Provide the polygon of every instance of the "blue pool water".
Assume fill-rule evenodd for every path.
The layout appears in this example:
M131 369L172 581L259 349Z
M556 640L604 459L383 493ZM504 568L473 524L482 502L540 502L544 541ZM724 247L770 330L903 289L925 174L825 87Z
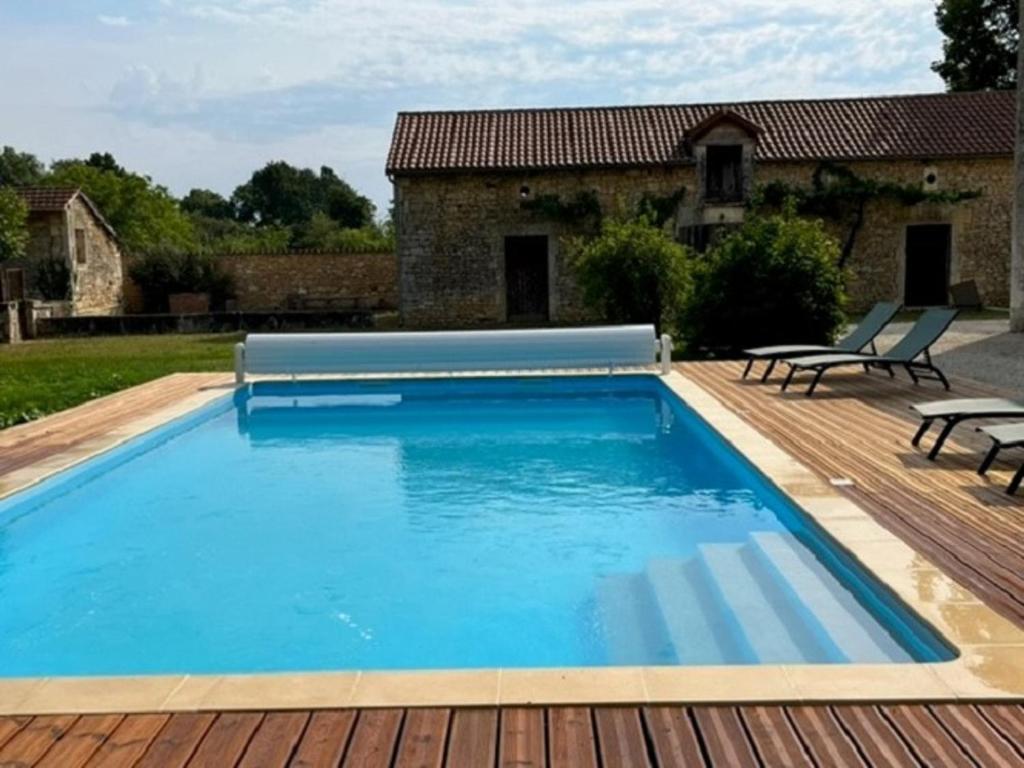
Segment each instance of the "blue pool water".
M918 620L829 546L804 517L653 376L621 377L258 384L0 504L0 676L250 672L295 670L878 661L931 661L951 654Z

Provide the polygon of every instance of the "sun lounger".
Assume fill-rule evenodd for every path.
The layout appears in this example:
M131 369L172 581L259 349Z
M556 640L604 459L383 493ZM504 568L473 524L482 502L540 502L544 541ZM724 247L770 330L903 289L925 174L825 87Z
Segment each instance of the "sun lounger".
M952 431L959 423L970 420L991 418L1024 417L1024 402L1000 398L967 398L914 404L910 406L923 420L912 440L912 445L916 447L935 421L944 421L943 427L928 454L928 458L934 460Z
M877 354L874 340L899 311L901 304L893 302L878 302L849 334L832 346L812 345L778 345L753 348L743 351L749 357L742 376L745 380L757 360L767 360L768 364L761 377L761 383L766 382L779 360L805 355L831 353L856 353L868 346L872 354Z
M978 428L978 430L987 434L993 441L993 445L978 470L979 475L985 475L1001 449L1011 447L1019 447L1024 446L1024 423L1012 423ZM1024 462L1011 480L1006 490L1008 494L1015 494L1024 479Z
M837 367L862 366L866 372L873 368L881 368L894 377L894 367L903 367L917 385L921 379L938 380L949 390L949 382L932 360L930 354L930 347L943 335L958 313L957 309L931 309L924 312L904 337L884 355L856 354L852 353L813 355L805 357L787 358L782 361L791 367L782 385L783 392L787 389L796 373L807 370L815 372L815 376L805 394L811 396L826 371Z

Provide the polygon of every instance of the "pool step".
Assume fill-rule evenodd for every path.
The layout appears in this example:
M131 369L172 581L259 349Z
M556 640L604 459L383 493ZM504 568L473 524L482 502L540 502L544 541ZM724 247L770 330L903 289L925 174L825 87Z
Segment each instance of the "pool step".
M754 553L775 575L778 580L784 581L791 591L791 596L810 612L830 641L847 660L857 663L913 661L911 657L889 634L885 633L871 615L818 559L792 535L764 532L751 534L751 546ZM866 627L876 627L870 632Z
M699 558L718 594L735 620L760 663L796 663L825 660L831 658L830 648L822 643L820 635L807 625L806 618L786 593L777 575L763 565L747 544L706 544L699 547Z
M680 664L723 664L736 663L741 654L731 642L729 633L715 623L717 618L711 604L713 598L698 566L693 560L655 559L648 563L646 574L665 628Z
M677 663L654 603L650 585L644 575L639 573L609 574L601 578L597 585L597 607L604 631L609 663L616 665L646 665L654 663Z

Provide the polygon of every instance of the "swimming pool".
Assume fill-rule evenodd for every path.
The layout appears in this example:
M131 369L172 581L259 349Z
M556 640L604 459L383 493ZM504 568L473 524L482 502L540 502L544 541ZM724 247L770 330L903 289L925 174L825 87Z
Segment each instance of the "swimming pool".
M339 670L939 661L954 655L932 631L852 562L654 376L581 377L259 383L0 503L0 676L50 676Z

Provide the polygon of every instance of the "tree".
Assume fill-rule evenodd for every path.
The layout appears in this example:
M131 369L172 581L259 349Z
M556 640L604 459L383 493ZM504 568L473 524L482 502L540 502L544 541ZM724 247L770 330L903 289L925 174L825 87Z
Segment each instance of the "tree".
M271 162L253 174L249 182L238 187L232 198L241 220L264 226L268 225L301 226L310 222L317 212L323 213L344 227L357 228L372 223L374 210L372 203L337 176L331 168L323 166L318 175L310 169L298 169L284 162Z
M690 287L690 255L685 247L674 241L668 234L644 216L624 221L603 220L600 235L592 239L569 242L569 247L586 304L599 312L604 320L619 323L653 323L660 329L674 330L674 323L684 304Z
M184 212L214 219L222 219L231 220L235 218L235 207L230 201L214 191L194 187L181 201L180 207Z
M0 187L0 262L18 259L23 256L28 242L28 233L27 226L28 208L25 202L17 192L9 187Z
M932 64L932 69L944 80L949 91L965 91L1013 88L1016 82L1016 61L1019 36L1018 23L1018 0L939 0L935 14L938 27L945 38L943 45L943 59Z
M1018 78L1016 99L1017 105L1015 132L1015 179L1013 221L1013 237L1011 255L1010 326L1012 331L1024 333L1024 78ZM1017 71L1024 71L1024 48L1018 51Z
M69 186L81 188L96 205L117 233L122 243L129 252L138 253L161 248L188 250L196 248L197 242L192 222L180 209L174 199L164 187L153 184L148 178L122 170L100 168L87 162L70 160L57 162L45 183L54 186Z
M27 186L39 184L45 175L45 166L38 158L29 153L19 152L9 146L4 146L0 156L0 186Z

